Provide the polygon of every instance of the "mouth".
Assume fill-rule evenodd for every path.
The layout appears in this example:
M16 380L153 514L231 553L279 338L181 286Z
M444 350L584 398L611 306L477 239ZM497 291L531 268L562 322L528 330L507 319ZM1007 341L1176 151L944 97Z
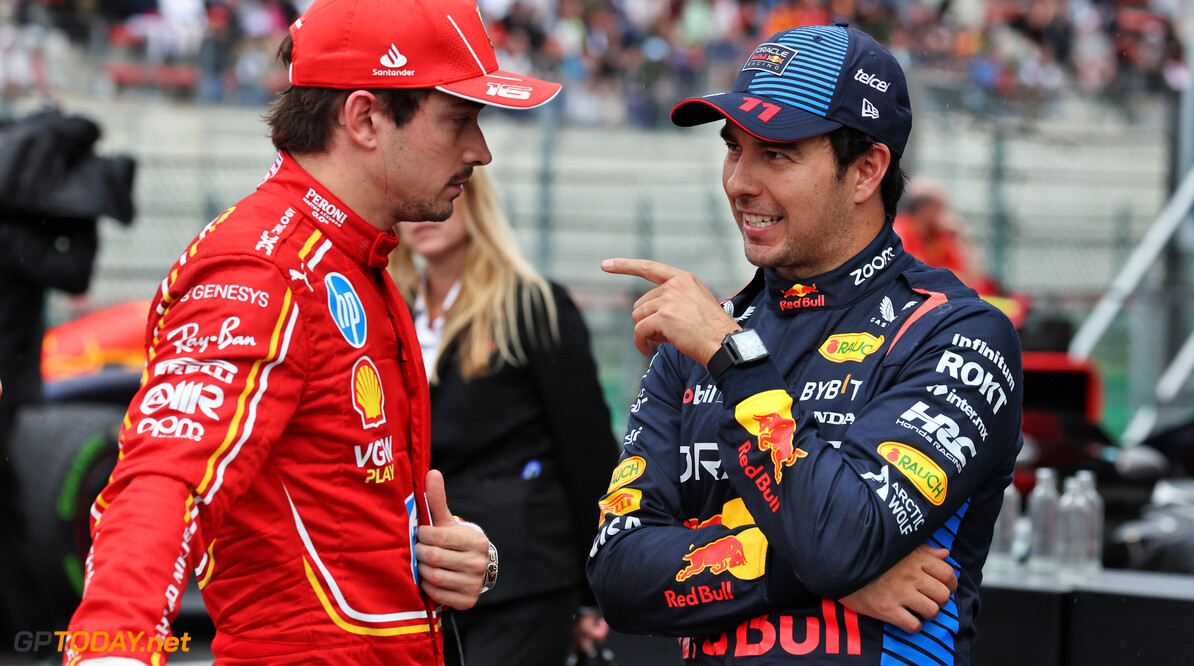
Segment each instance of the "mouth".
M754 230L762 230L774 226L783 220L783 216L768 216L745 213L741 213L742 221L744 227Z
M468 170L456 175L449 181L448 185L462 188L471 180L472 170L468 168Z

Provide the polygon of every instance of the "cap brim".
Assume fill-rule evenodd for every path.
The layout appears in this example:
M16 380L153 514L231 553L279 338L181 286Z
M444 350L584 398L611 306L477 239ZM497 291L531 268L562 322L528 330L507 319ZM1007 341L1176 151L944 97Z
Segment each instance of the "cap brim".
M810 112L777 102L765 96L754 94L732 93L718 93L707 96L687 99L680 102L671 110L670 118L676 126L687 127L728 119L753 136L768 142L786 142L802 140L821 135L840 128L841 124Z
M439 91L483 104L512 109L527 109L541 106L555 97L561 89L561 84L549 82L500 70L496 70L490 73L477 77L435 86Z

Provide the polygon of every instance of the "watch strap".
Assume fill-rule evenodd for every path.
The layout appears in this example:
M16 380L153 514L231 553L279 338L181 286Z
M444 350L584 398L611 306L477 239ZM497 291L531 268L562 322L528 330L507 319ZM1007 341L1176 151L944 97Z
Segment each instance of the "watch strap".
M709 360L706 365L707 370L715 383L725 371L735 363L728 348L723 341L723 345L717 350Z

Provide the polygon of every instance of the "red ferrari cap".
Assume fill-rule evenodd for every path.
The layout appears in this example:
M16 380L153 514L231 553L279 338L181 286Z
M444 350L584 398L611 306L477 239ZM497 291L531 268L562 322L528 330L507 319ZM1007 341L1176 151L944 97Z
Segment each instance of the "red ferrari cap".
M475 0L316 0L290 28L293 44L289 78L293 86L347 89L406 88L431 88L476 102L508 108L532 108L546 103L558 93L562 85L500 70Z

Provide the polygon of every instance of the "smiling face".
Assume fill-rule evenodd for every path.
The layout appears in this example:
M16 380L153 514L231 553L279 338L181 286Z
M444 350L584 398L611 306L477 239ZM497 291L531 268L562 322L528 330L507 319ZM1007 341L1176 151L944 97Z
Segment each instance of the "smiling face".
M761 141L728 120L721 131L728 150L723 165L723 185L742 236L747 259L756 266L774 268L783 278L798 279L816 275L837 267L861 250L875 235L861 238L866 233L856 223L857 169L854 165L839 179L834 154L827 136L820 136L792 143L774 143Z
M446 220L452 213L454 199L460 195L474 167L490 163L491 156L477 120L483 105L432 90L411 120L401 127L390 126L381 139L387 146L379 186L390 204L393 221Z

